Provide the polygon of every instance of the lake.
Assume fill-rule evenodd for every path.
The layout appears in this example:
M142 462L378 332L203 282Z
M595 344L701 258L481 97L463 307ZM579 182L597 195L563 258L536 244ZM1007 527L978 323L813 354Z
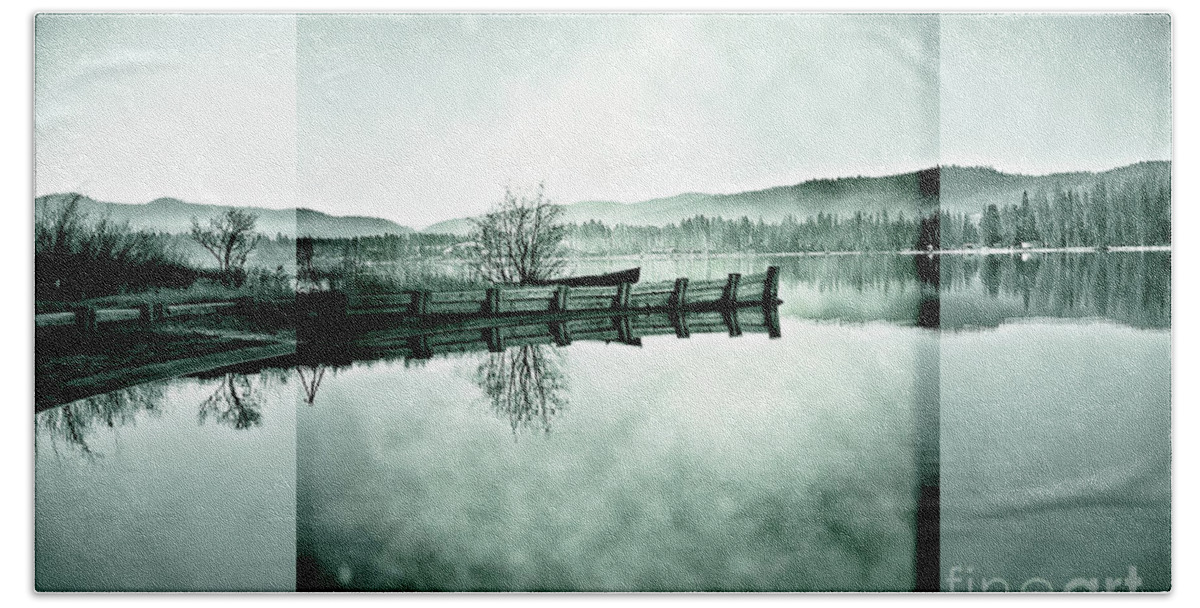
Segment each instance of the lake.
M920 257L891 255L801 256L583 261L573 271L586 274L641 265L644 282L685 276L697 281L780 266L778 333L724 331L720 325L695 325L687 338L649 333L636 340L585 340L417 358L365 356L333 365L265 365L143 385L42 412L36 416L36 580L38 589L687 590L971 590L1097 588L1170 588L1170 256L1169 252Z

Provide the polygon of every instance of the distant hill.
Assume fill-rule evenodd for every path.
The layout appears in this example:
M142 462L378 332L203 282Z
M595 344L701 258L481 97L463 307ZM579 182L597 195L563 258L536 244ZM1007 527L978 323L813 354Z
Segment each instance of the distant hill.
M389 220L374 217L354 216L333 216L317 211L305 208L295 210L297 230L300 236L327 237L358 237L391 234L401 235L415 232L412 228L400 225Z
M630 204L599 201L588 201L564 206L564 214L567 221L580 222L595 219L608 224L624 223L631 225L667 225L697 215L730 218L747 217L772 223L782 221L788 214L800 219L820 213L850 215L857 211L877 213L887 210L892 215L903 213L909 217L937 206L934 199L921 196L917 171L911 173L881 177L857 177L811 180L799 184L731 194L688 193Z
M1171 161L1144 161L1100 172L1067 172L1036 176L1004 173L991 168L947 166L941 167L941 204L944 210L978 215L989 204L1003 205L1020 203L1023 192L1027 192L1032 196L1040 190L1049 193L1057 189L1070 189L1089 188L1102 180L1111 187L1124 182L1160 183L1170 179Z
M922 210L932 209L936 206L934 200L920 196L917 172L907 174L876 178L848 178L809 181L801 184L733 194L686 193L634 203L623 203L608 201L586 201L562 205L565 221L579 223L595 220L611 225L668 225L698 215L714 217L737 218L744 216L769 222L780 222L789 214L801 219L821 213L852 214L856 211L903 213L911 217ZM427 233L465 234L470 228L467 219L455 219L437 223L422 230Z
M458 218L435 223L421 230L421 232L431 234L442 234L465 235L471 230L471 223L469 219L465 218Z
M413 229L385 219L353 216L333 216L310 209L271 209L256 207L242 208L258 215L257 231L272 236L278 234L334 238L412 233ZM172 198L160 198L145 204L123 204L97 201L85 196L79 202L84 212L95 218L108 217L115 221L127 222L136 229L177 234L188 233L193 216L203 223L233 208L229 206L190 203ZM35 199L35 210L75 197L74 192L41 196Z
M934 198L921 195L920 171L889 176L806 180L799 184L731 194L686 193L634 203L586 201L563 205L564 217L569 222L601 221L609 225L667 225L698 215L734 219L742 217L774 223L790 215L800 220L823 213L849 217L858 211L874 213L886 211L893 217L902 212L907 218L934 210L939 202ZM957 213L979 214L987 204L1006 205L1020 203L1022 191L1030 192L1089 187L1101 180L1113 185L1128 181L1160 182L1170 179L1171 161L1145 161L1101 172L1067 172L1036 176L1006 173L985 167L944 166L940 168L940 208ZM331 238L412 233L412 229L378 217L334 216L310 209L270 209L251 207L246 209L259 214L258 231L271 235L278 233ZM118 221L127 221L135 228L180 234L188 231L193 215L202 221L229 210L228 206L189 203L171 198L160 198L145 204L106 203L84 197L81 202L85 211L94 216L107 216ZM421 230L425 233L466 234L471 228L467 217L442 221ZM35 199L35 207L67 199L74 194L52 194Z
M744 216L756 221L779 222L790 214L800 220L823 213L849 217L858 211L878 213L886 210L893 218L900 212L909 218L936 208L935 199L921 196L919 171L889 176L808 180L798 184L732 194L687 193L635 203L604 201L586 201L562 205L566 221L580 223L595 219L609 225L668 225L698 215L735 219ZM1019 204L1022 191L1029 191L1089 187L1101 179L1113 184L1147 178L1164 179L1170 175L1171 161L1146 161L1102 172L1072 172L1035 176L1005 173L986 167L944 166L940 168L940 205L943 210L978 215L987 204ZM453 219L424 228L427 233L465 234L470 228L467 219Z

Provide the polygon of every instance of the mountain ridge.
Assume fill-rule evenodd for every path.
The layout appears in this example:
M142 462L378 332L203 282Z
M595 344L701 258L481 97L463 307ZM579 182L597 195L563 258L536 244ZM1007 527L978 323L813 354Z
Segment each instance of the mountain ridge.
M119 222L128 222L133 229L182 234L189 232L193 216L202 223L235 207L259 215L256 231L269 235L308 236L322 238L345 238L392 234L404 235L415 231L411 228L383 218L364 216L336 216L304 207L279 209L259 207L239 207L186 202L172 197L160 197L146 203L116 203L99 201L81 194L80 205L83 212L94 217L107 217ZM35 210L70 199L79 194L74 192L43 195L35 199Z
M583 223L594 220L610 225L668 225L699 215L732 219L743 217L774 223L791 216L799 220L821 214L835 214L847 217L857 212L913 215L927 213L937 209L977 216L987 204L1007 205L1020 203L1022 192L1050 191L1056 188L1086 188L1100 180L1114 184L1135 179L1170 180L1172 160L1141 161L1102 171L1077 171L1032 175L1004 172L991 167L947 165L938 166L939 198L922 194L922 175L927 178L931 169L890 175L811 179L795 184L727 194L689 192L630 203L598 200L587 200L561 205L565 222ZM368 216L335 216L305 207L281 209L239 207L260 215L258 231L270 235L277 233L325 238L345 238L392 234L410 234L416 230L387 219ZM188 202L165 196L140 204L100 202L85 196L80 200L85 212L127 222L136 229L186 234L193 216L203 221L235 207ZM419 231L423 233L465 234L470 230L472 217L461 217L437 222ZM35 209L57 200L64 201L76 193L44 195L35 199Z
M947 165L938 167L939 197L935 199L922 195L921 175L931 169L889 175L810 179L796 184L728 194L709 194L693 192L630 203L596 200L588 200L562 205L564 221L579 223L597 220L609 225L668 225L698 215L736 219L744 216L754 221L778 222L790 215L800 220L823 213L850 216L856 212L912 215L929 212L935 207L952 212L977 215L989 204L1019 204L1023 190L1033 195L1039 189L1050 191L1055 187L1074 188L1089 186L1100 180L1119 182L1138 176L1170 179L1171 161L1140 161L1103 171L1075 171L1033 175L1004 172L991 167ZM444 232L463 235L469 228L469 218L456 218L436 223L421 230L426 233Z

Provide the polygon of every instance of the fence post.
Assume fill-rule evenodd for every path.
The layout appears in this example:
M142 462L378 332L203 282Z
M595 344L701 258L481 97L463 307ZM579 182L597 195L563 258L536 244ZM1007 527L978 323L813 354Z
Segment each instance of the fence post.
M623 282L618 285L615 297L613 303L613 308L623 309L628 308L629 304L630 288L630 284L627 282Z
M764 322L768 331L768 335L769 339L781 338L781 332L779 323L778 306L769 306L764 309Z
M484 305L484 312L488 314L495 314L499 313L499 306L501 295L501 289L493 287L487 289Z
M734 306L737 304L737 289L741 274L737 273L730 273L723 291L722 300L725 305Z
M410 291L410 314L415 315L424 315L428 313L429 298L430 294L427 290Z
M681 309L677 309L670 312L669 315L670 320L675 330L676 338L686 338L690 337L690 331L687 324L686 311Z
M550 323L550 332L554 340L555 346L568 346L571 342L570 332L567 327L567 324L564 320L563 322Z
M483 330L485 342L487 343L489 352L497 353L498 352L503 352L505 348L503 338L500 333L500 329L496 327L491 327Z
M154 322L158 320L157 311L161 311L161 304L147 304L138 305L139 313L139 322L144 327L151 325Z
M81 333L88 334L94 332L97 326L96 315L96 311L94 307L88 306L79 306L74 309L75 319L75 326Z
M776 266L769 266L767 270L767 276L764 282L764 287L762 301L763 306L773 306L777 305L778 295L778 274L779 268Z
M739 337L742 333L737 315L739 311L735 308L728 308L721 311L724 323L725 323L728 329L730 337Z
M618 317L613 317L613 323L618 334L618 341L622 343L628 344L632 343L633 339L629 318L630 317L622 315Z
M673 291L670 297L669 303L669 307L676 309L684 307L686 303L686 291L688 282L688 278L677 278L675 282Z
M567 310L567 305L569 289L568 285L558 285L553 295L552 296L550 310L552 311L559 312Z
M408 338L408 344L411 354L411 358L418 359L429 359L432 355L429 349L426 335L418 335Z

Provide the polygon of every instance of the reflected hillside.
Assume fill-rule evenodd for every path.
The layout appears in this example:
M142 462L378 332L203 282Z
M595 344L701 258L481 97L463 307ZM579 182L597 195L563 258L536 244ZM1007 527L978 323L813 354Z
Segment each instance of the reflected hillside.
M948 329L994 327L1010 319L1037 317L1062 318L1101 318L1138 328L1169 328L1170 324L1171 253L1157 252L1053 253L1006 255L950 255L932 256L865 255L783 258L775 262L781 267L780 288L780 315L785 318L860 323L880 321L914 325L919 317L923 297L921 276L929 266L939 277L941 327Z
M1167 252L1124 252L1095 254L1029 254L1022 256L945 256L941 262L943 327L954 329L969 327L994 327L1006 320L1026 317L1073 318L1101 318L1138 328L1170 328L1171 254Z

